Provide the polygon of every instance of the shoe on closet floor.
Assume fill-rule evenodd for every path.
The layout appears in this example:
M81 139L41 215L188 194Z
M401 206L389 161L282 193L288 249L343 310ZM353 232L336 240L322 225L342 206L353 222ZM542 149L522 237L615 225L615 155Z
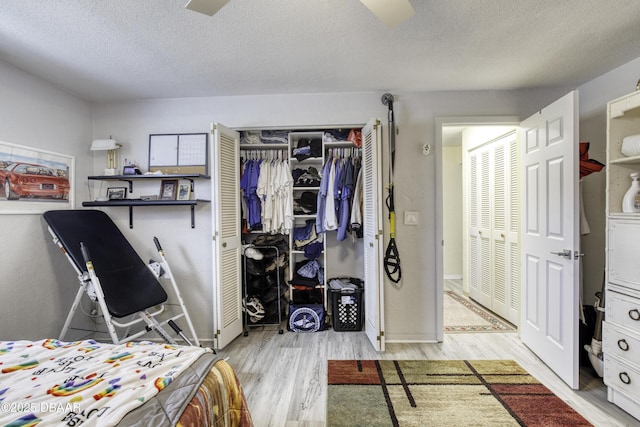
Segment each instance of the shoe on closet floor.
M243 309L247 312L250 317L250 320L254 323L264 318L265 312L264 308L262 304L258 298L254 297L250 297L246 303L243 299Z
M264 257L262 253L257 249L253 247L254 246L250 244L248 245L244 245L242 246L245 256L252 259L257 260L262 260Z

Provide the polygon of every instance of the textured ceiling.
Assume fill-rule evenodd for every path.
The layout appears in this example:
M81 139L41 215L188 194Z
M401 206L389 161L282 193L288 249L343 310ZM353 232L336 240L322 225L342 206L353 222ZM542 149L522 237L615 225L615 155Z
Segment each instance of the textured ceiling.
M417 14L393 30L388 28L357 0L233 0L212 17L184 9L187 0L2 0L0 7L0 59L50 81L87 100L99 102L145 98L372 91L414 91L512 89L578 85L640 56L640 0L411 0Z

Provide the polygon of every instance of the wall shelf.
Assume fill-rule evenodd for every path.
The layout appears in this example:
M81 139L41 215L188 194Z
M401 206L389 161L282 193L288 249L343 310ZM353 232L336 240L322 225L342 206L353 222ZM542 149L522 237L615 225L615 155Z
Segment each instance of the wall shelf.
M131 199L116 199L118 200L96 201L86 201L82 203L82 207L129 207L129 227L133 229L133 207L138 206L189 206L191 215L191 228L195 228L195 206L201 203L210 203L210 200L201 199L183 200L153 200ZM88 176L88 180L117 181L129 182L129 192L133 192L133 181L174 179L190 180L191 192L194 193L194 179L210 179L209 175L197 174L163 174L161 175L153 174L147 175L112 175Z
M133 181L155 180L170 179L180 179L189 180L191 183L191 189L193 192L193 181L196 179L210 179L210 176L201 174L149 174L145 175L110 175L90 176L86 177L90 180L101 180L105 181L110 180L115 180L129 183L129 192L131 192L133 188Z

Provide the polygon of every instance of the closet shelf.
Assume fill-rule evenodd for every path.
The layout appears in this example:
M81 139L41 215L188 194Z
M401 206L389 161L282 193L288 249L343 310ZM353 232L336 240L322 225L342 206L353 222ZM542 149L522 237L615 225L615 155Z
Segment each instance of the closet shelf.
M356 146L350 141L325 141L324 143L324 147L327 148L360 148Z
M303 254L306 252L303 250L299 250L291 249L290 252L292 254ZM323 251L320 253L324 254L324 251Z
M629 157L623 157L616 159L609 160L611 164L640 164L640 156L633 156Z
M612 219L640 219L640 213L623 213L619 212L617 213L610 213L608 217Z
M290 144L286 143L278 143L248 144L244 144L240 143L239 146L240 150L254 150L277 149L288 149Z
M305 159L301 160L299 160L293 156L291 156L289 160L293 163L299 163L297 164L306 163L322 163L324 159L322 158L324 157L309 157Z
M320 190L320 187L318 186L294 186L293 189L295 191L316 191Z

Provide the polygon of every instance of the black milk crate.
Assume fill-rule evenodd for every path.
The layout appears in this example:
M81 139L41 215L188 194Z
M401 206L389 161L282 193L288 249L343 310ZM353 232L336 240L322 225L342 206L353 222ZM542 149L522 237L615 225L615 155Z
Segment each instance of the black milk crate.
M332 306L332 315L333 329L336 331L361 331L363 319L363 295L364 289L361 288L355 289L346 288L338 290L331 290Z

